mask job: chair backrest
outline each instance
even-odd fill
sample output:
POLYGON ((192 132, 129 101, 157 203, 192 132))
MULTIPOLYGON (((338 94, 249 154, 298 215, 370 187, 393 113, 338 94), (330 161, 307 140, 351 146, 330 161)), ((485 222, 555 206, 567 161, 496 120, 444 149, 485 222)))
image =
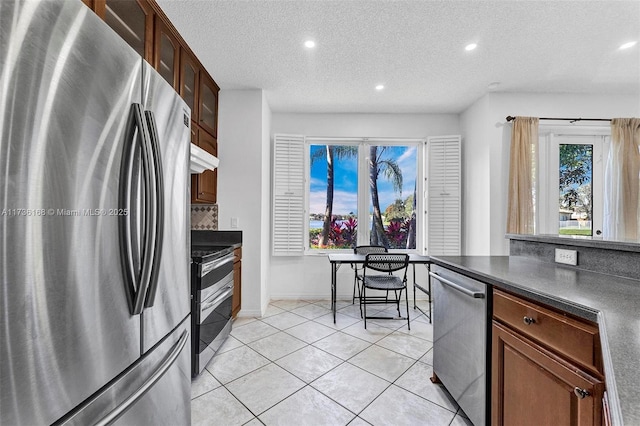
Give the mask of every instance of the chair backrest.
POLYGON ((358 246, 354 248, 354 253, 357 254, 361 254, 366 255, 370 253, 384 253, 388 252, 387 248, 383 246, 371 245, 367 245, 365 246, 358 246))
POLYGON ((391 272, 405 269, 405 276, 409 260, 409 255, 400 253, 371 253, 366 255, 364 266, 364 269, 371 269, 377 271, 390 273, 391 272))

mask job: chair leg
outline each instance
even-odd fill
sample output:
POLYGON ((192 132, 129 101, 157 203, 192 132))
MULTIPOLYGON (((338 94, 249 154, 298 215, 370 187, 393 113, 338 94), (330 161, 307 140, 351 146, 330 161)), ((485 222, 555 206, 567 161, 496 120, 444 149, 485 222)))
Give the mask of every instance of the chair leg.
POLYGON ((362 319, 363 317, 363 307, 364 287, 364 283, 358 283, 359 300, 359 304, 361 316, 362 319))
POLYGON ((416 264, 414 264, 412 265, 413 269, 413 309, 415 310, 417 305, 416 304, 416 264))
POLYGON ((405 296, 407 312, 407 321, 408 329, 410 332, 410 326, 409 313, 408 296, 408 288, 406 292, 405 291, 405 296))
POLYGON ((364 325, 365 331, 367 327, 366 318, 367 320, 366 309, 366 287, 363 282, 362 289, 362 296, 360 300, 361 312, 361 316, 362 314, 362 305, 364 305, 364 318, 363 316, 364 321, 364 325))
POLYGON ((354 284, 353 291, 352 304, 356 303, 355 302, 355 295, 358 278, 357 280, 357 273, 356 271, 354 278, 354 284))

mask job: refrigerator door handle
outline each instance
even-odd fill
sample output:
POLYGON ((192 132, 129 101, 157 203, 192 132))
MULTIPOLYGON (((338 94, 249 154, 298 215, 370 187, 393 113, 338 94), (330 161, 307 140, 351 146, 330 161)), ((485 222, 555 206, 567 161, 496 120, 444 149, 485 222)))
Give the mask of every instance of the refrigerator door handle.
POLYGON ((119 236, 121 259, 125 277, 125 290, 131 314, 136 315, 141 313, 145 294, 148 287, 150 262, 146 259, 150 254, 148 243, 150 236, 148 231, 150 219, 152 212, 150 208, 150 171, 147 145, 148 133, 143 120, 142 108, 140 104, 132 103, 126 131, 127 138, 124 147, 120 173, 119 194, 119 208, 128 212, 128 215, 121 215, 119 219, 119 236), (145 216, 142 228, 143 233, 142 238, 144 242, 141 253, 139 254, 138 242, 140 235, 132 222, 136 221, 139 213, 138 209, 132 209, 135 203, 133 199, 134 189, 134 168, 138 164, 136 156, 141 154, 142 165, 144 180, 144 209, 145 216), (137 272, 141 266, 142 273, 137 272), (144 258, 139 260, 141 254, 144 258))
POLYGON ((158 382, 175 362, 185 346, 189 336, 189 332, 185 330, 178 341, 171 350, 155 371, 142 385, 117 407, 96 423, 93 426, 104 426, 108 425, 122 415, 146 393, 150 389, 158 382))
POLYGON ((154 303, 159 283, 158 280, 160 261, 162 253, 164 224, 164 183, 163 178, 164 174, 159 141, 154 112, 150 111, 145 111, 145 117, 150 139, 150 151, 156 178, 155 183, 155 190, 154 194, 157 211, 156 215, 157 219, 155 226, 153 242, 155 244, 152 265, 153 268, 148 292, 145 302, 145 307, 152 307, 154 303))
POLYGON ((157 219, 157 207, 156 170, 154 164, 151 139, 145 122, 142 123, 144 130, 144 142, 142 146, 142 163, 143 167, 145 200, 144 213, 144 246, 140 286, 137 293, 134 308, 134 314, 141 314, 144 308, 144 304, 151 281, 152 275, 154 268, 154 255, 156 248, 156 242, 155 238, 157 219))

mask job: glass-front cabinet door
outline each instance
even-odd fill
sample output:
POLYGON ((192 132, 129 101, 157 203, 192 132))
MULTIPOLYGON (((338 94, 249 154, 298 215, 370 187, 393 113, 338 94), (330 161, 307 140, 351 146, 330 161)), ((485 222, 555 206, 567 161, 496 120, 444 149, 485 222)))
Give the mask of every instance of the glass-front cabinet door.
POLYGON ((217 138, 217 118, 218 96, 219 88, 215 82, 207 75, 203 74, 201 77, 199 98, 199 125, 217 138))
POLYGON ((199 71, 199 67, 197 62, 193 56, 188 53, 185 49, 181 49, 181 59, 180 64, 181 68, 180 73, 180 94, 191 110, 191 118, 193 121, 197 121, 198 113, 197 109, 198 103, 199 71))
POLYGON ((177 91, 179 90, 179 60, 180 46, 178 41, 166 24, 156 16, 155 25, 155 52, 154 67, 171 86, 177 91))
POLYGON ((93 6, 96 13, 103 18, 105 22, 139 54, 148 61, 151 61, 153 54, 153 11, 148 3, 144 0, 94 0, 93 6))

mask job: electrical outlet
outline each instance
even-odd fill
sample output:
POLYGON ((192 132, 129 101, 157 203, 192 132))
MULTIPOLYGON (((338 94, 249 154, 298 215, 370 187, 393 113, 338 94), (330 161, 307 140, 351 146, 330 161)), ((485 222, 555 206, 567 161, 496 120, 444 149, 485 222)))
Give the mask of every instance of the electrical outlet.
POLYGON ((564 264, 573 265, 577 265, 577 251, 575 250, 557 249, 556 247, 555 252, 555 262, 564 264))
POLYGON ((239 219, 236 217, 232 217, 231 220, 231 229, 237 229, 239 225, 239 219))

